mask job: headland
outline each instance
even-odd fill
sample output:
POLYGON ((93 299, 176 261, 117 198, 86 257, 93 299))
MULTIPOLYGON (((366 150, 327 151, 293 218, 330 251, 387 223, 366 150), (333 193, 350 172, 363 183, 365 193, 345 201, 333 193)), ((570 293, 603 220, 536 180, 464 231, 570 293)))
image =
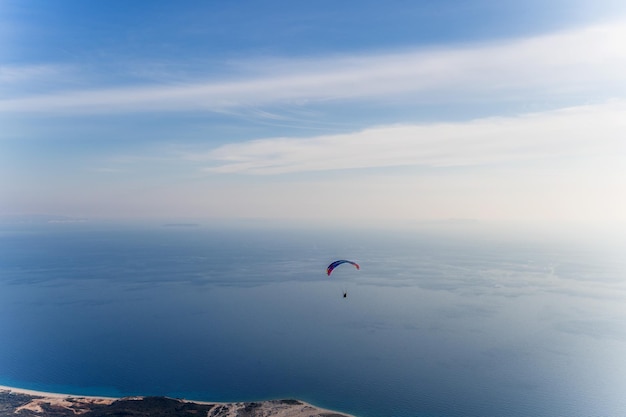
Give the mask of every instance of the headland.
POLYGON ((166 417, 233 417, 352 417, 350 415, 322 409, 301 401, 292 399, 251 402, 241 402, 229 403, 190 401, 178 398, 141 396, 117 398, 43 392, 16 388, 0 385, 0 416, 59 417, 97 417, 127 415, 135 417, 153 416, 166 417))

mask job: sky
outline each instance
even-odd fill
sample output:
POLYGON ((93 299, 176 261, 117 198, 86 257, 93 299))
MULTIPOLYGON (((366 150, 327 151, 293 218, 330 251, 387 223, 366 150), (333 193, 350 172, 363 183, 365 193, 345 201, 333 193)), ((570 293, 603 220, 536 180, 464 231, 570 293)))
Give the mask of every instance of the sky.
POLYGON ((626 227, 626 4, 615 0, 445 1, 361 0, 301 2, 285 1, 83 1, 3 0, 0 4, 0 216, 46 215, 82 219, 254 219, 361 223, 432 222, 465 219, 482 222, 555 223, 626 227))

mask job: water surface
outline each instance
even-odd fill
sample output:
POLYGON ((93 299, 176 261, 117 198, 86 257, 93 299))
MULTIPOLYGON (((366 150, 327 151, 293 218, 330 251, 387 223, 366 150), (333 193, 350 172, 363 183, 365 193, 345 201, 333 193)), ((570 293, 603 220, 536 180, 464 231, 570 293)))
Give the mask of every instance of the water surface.
POLYGON ((32 389, 98 395, 162 395, 212 401, 231 401, 296 398, 363 417, 388 416, 626 416, 626 269, 618 250, 573 243, 429 232, 318 231, 200 227, 106 227, 57 225, 5 228, 0 237, 0 384, 32 389), (324 267, 338 257, 360 262, 361 271, 344 265, 327 278, 324 267))

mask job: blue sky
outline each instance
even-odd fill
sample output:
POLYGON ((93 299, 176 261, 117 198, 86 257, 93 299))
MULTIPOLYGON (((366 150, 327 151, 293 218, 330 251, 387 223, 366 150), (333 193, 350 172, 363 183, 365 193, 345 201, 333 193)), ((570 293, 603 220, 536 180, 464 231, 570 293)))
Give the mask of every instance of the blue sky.
POLYGON ((84 218, 211 219, 267 218, 299 221, 410 222, 460 218, 508 222, 568 222, 589 224, 626 225, 626 7, 617 1, 391 1, 247 2, 227 1, 150 2, 8 1, 0 5, 0 215, 50 214, 84 218))

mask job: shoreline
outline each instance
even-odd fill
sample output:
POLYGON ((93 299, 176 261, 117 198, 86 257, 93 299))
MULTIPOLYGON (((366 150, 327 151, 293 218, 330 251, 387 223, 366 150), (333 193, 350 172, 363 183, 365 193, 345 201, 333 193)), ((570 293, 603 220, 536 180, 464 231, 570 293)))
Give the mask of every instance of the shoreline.
MULTIPOLYGON (((352 415, 333 410, 324 409, 303 401, 290 399, 247 402, 216 402, 191 400, 161 396, 143 396, 113 397, 47 392, 0 385, 0 395, 26 396, 29 398, 13 408, 14 414, 19 414, 22 410, 26 410, 37 415, 44 417, 53 413, 49 410, 54 409, 54 414, 58 415, 59 410, 66 410, 70 416, 89 412, 96 408, 110 407, 117 403, 139 403, 157 400, 168 403, 175 403, 208 407, 213 417, 227 417, 232 415, 251 416, 257 415, 256 412, 262 410, 267 417, 356 417, 352 415)), ((0 406, 6 405, 0 399, 0 406)))
POLYGON ((102 400, 112 400, 112 401, 121 399, 122 397, 95 396, 91 395, 86 395, 58 393, 42 391, 26 389, 15 387, 10 386, 0 385, 0 392, 6 392, 25 395, 42 397, 49 398, 86 398, 102 400))

